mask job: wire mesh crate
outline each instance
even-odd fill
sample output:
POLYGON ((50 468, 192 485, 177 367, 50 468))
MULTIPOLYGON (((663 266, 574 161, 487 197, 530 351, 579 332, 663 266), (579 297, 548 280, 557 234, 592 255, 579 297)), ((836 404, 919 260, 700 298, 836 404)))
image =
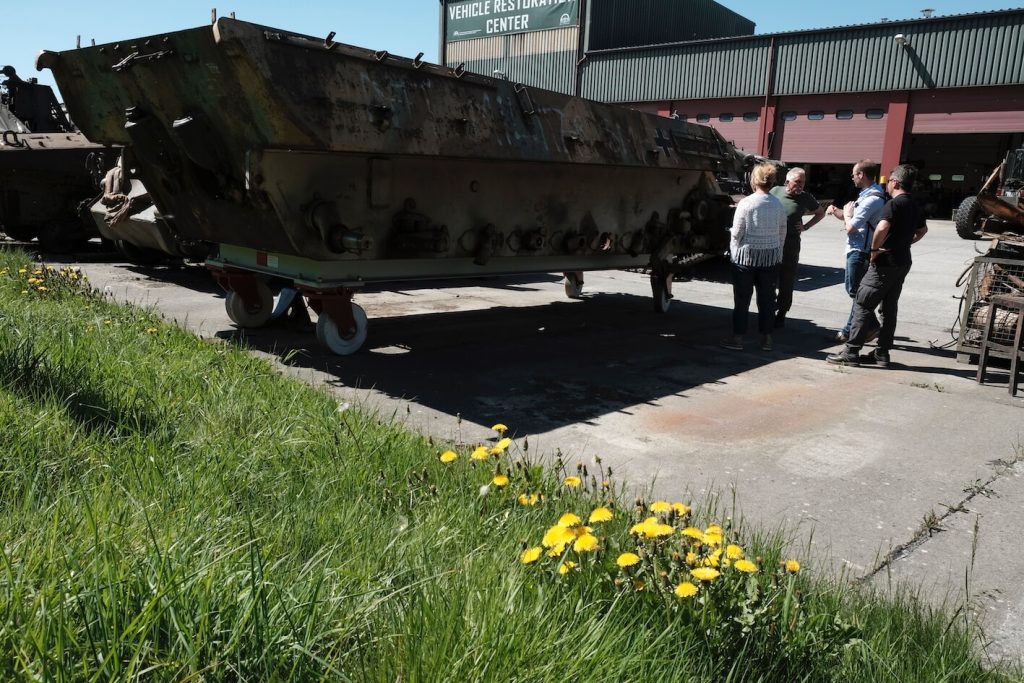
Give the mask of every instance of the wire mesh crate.
MULTIPOLYGON (((981 338, 988 320, 991 296, 1002 294, 1024 296, 1024 259, 981 256, 975 259, 964 295, 962 320, 957 345, 957 361, 968 362, 978 355, 981 338)), ((998 309, 990 338, 999 343, 1012 344, 1018 316, 1016 312, 998 309)), ((992 356, 1006 356, 993 351, 992 356)))

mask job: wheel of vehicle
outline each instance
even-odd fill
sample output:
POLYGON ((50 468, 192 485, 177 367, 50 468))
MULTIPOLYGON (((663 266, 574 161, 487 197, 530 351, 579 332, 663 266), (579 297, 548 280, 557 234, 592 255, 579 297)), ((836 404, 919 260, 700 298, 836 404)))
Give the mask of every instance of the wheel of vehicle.
POLYGON ((9 225, 5 224, 0 229, 4 233, 13 240, 28 242, 37 236, 37 226, 25 226, 13 224, 9 225))
POLYGON ((353 354, 361 348, 367 338, 368 321, 364 310, 357 304, 352 303, 352 312, 355 323, 355 328, 342 335, 336 324, 327 314, 323 313, 319 316, 316 325, 316 338, 333 353, 344 356, 353 354))
POLYGON ((653 298, 653 310, 657 313, 667 313, 670 307, 672 296, 668 289, 668 282, 665 277, 651 274, 651 282, 653 298))
POLYGON ((580 299, 583 291, 583 280, 575 273, 565 273, 565 292, 567 297, 571 299, 580 299))
POLYGON ((981 213, 981 207, 976 196, 971 196, 964 199, 954 214, 954 221, 957 234, 962 238, 968 240, 974 240, 978 238, 976 234, 976 225, 981 213))
POLYGON ((274 303, 271 316, 271 319, 277 319, 286 314, 298 294, 297 290, 289 287, 283 287, 280 291, 274 298, 274 303))
POLYGON ((273 309, 273 295, 269 287, 262 280, 257 280, 255 287, 258 300, 246 302, 238 292, 234 291, 228 292, 225 303, 226 312, 231 320, 241 328, 258 328, 264 326, 270 319, 273 309))

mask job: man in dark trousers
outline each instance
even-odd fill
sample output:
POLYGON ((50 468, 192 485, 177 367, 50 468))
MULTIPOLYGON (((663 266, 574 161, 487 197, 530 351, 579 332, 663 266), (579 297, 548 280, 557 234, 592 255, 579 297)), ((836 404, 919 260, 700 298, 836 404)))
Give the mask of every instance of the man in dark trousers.
POLYGON ((892 198, 885 206, 872 239, 869 267, 858 288, 850 339, 841 353, 827 355, 826 361, 833 364, 856 365, 866 362, 887 368, 890 360, 889 352, 892 347, 897 319, 898 303, 904 281, 911 268, 911 245, 924 237, 928 230, 923 210, 913 201, 909 193, 918 173, 912 165, 899 165, 891 173, 885 187, 892 198), (870 332, 872 311, 881 304, 881 326, 876 349, 873 354, 862 359, 859 353, 870 332))
POLYGON ((801 247, 801 233, 818 223, 825 216, 825 211, 811 194, 804 191, 806 180, 806 172, 801 168, 793 168, 787 173, 785 185, 772 188, 771 193, 782 203, 787 215, 787 233, 784 245, 782 262, 779 269, 778 288, 774 325, 777 329, 784 327, 786 316, 791 306, 801 247), (802 218, 806 215, 812 215, 811 219, 805 223, 802 218))

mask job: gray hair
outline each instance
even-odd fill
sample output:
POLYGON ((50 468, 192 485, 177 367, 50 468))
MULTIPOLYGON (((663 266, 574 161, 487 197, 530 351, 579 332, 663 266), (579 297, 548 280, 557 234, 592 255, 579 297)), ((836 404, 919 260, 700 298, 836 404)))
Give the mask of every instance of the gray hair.
POLYGON ((907 164, 901 164, 893 169, 890 174, 889 178, 899 183, 901 188, 906 191, 910 191, 914 185, 918 172, 914 166, 907 164))
POLYGON ((800 177, 805 177, 806 173, 804 169, 800 167, 794 167, 788 171, 786 177, 786 181, 793 181, 800 177))

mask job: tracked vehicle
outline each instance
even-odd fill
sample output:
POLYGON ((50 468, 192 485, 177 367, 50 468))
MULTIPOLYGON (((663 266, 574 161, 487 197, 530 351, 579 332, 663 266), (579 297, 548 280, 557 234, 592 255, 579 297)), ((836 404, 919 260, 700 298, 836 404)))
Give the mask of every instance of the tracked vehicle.
POLYGON ((726 249, 732 203, 718 179, 741 177, 744 157, 710 128, 542 90, 411 59, 335 43, 333 34, 317 38, 221 17, 213 25, 64 52, 42 52, 37 67, 52 69, 73 118, 92 141, 129 147, 139 176, 177 239, 217 245, 207 264, 227 293, 227 314, 242 327, 265 325, 274 307, 272 282, 286 281, 318 314, 317 335, 334 353, 345 354, 358 350, 367 334, 367 317, 351 297, 366 282, 564 271, 568 295, 580 294, 583 270, 649 267, 656 310, 667 309, 673 268, 690 255, 726 249))
POLYGON ((37 238, 46 251, 64 252, 72 250, 98 234, 85 209, 89 199, 97 193, 97 174, 102 174, 108 159, 104 146, 88 141, 68 120, 49 86, 38 84, 34 79, 22 80, 11 65, 2 68, 4 79, 0 84, 0 230, 13 239, 27 241, 37 238))

